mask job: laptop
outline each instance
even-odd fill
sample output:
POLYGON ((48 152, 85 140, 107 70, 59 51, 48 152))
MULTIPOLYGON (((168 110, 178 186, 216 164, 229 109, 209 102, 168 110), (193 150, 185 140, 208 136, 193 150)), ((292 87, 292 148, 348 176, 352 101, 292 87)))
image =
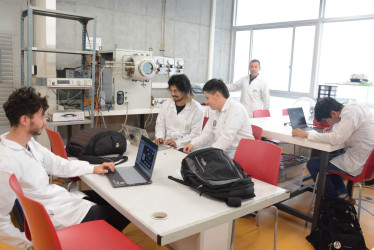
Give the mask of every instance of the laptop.
POLYGON ((109 171, 106 175, 109 180, 111 184, 114 188, 139 185, 150 184, 152 183, 151 178, 153 172, 157 154, 158 149, 158 145, 153 142, 144 136, 141 136, 141 138, 136 158, 135 165, 130 167, 120 167, 116 168, 114 172, 109 171))
MULTIPOLYGON (((128 125, 124 125, 124 130, 126 139, 129 140, 132 145, 139 146, 140 140, 141 142, 141 137, 144 136, 147 138, 149 138, 147 131, 144 129, 128 125)), ((159 146, 158 144, 158 151, 164 150, 167 149, 172 148, 172 146, 164 144, 160 144, 159 146)))
POLYGON ((293 130, 298 128, 304 131, 309 131, 314 130, 318 132, 322 133, 323 129, 318 128, 310 127, 307 125, 306 120, 304 115, 303 110, 301 107, 298 107, 294 108, 288 108, 288 113, 290 120, 290 122, 293 130))

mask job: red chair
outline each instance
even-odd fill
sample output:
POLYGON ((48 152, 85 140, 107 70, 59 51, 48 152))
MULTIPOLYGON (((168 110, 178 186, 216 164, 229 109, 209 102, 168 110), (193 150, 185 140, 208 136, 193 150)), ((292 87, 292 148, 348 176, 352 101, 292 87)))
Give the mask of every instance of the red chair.
POLYGON ((204 117, 202 129, 204 129, 204 128, 206 124, 209 119, 209 117, 204 117))
POLYGON ((95 249, 99 250, 104 249, 119 249, 143 249, 137 245, 120 232, 104 221, 100 220, 82 223, 56 231, 47 212, 42 204, 23 195, 23 191, 15 175, 13 173, 9 180, 10 186, 16 194, 21 203, 27 219, 32 238, 33 246, 35 250, 59 250, 66 249, 70 250, 79 249, 95 249))
MULTIPOLYGON (((279 168, 281 156, 282 149, 280 147, 270 143, 258 140, 245 139, 241 139, 238 146, 235 154, 234 159, 237 162, 242 166, 244 171, 249 174, 254 178, 265 182, 274 185, 278 185, 278 180, 279 168)), ((274 249, 276 249, 277 239, 278 210, 275 206, 270 206, 275 210, 274 238, 274 249)), ((258 225, 258 219, 259 215, 257 215, 256 222, 257 227, 258 225)))
POLYGON ((288 109, 282 109, 282 116, 286 116, 290 114, 288 114, 288 109))
MULTIPOLYGON (((50 128, 45 127, 45 129, 49 138, 50 142, 51 151, 56 155, 57 155, 65 159, 68 159, 68 157, 61 137, 59 133, 49 129, 50 128)), ((71 184, 80 180, 80 178, 78 177, 72 177, 68 179, 72 181, 68 184, 67 190, 71 191, 70 190, 71 184)))
MULTIPOLYGON (((360 175, 356 176, 352 176, 337 172, 332 171, 328 171, 328 173, 336 174, 337 175, 341 176, 351 182, 351 183, 352 184, 347 186, 353 187, 353 183, 357 183, 359 187, 359 191, 358 210, 358 221, 360 218, 361 203, 362 193, 362 187, 361 182, 368 180, 374 179, 374 150, 373 150, 370 155, 366 162, 362 171, 360 175)), ((349 193, 352 194, 352 190, 349 190, 349 193)))
POLYGON ((268 110, 254 110, 253 113, 253 118, 269 117, 270 117, 270 111, 268 110))
POLYGON ((263 130, 262 128, 255 125, 251 125, 252 129, 253 137, 254 135, 255 140, 261 140, 263 130))

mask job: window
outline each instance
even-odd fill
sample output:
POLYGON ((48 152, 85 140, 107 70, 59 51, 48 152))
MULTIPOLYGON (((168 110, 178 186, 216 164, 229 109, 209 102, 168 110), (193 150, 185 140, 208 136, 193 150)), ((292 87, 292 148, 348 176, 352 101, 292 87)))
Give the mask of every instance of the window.
POLYGON ((236 24, 237 26, 279 22, 313 19, 317 19, 319 10, 319 0, 281 0, 238 0, 237 7, 237 11, 236 24))
POLYGON ((365 20, 361 21, 342 22, 332 23, 328 23, 324 24, 322 35, 321 51, 318 83, 341 83, 349 81, 352 74, 364 74, 368 75, 370 80, 374 79, 374 61, 371 59, 374 58, 374 36, 371 31, 374 30, 374 20, 365 20))
POLYGON ((249 67, 249 60, 250 38, 250 31, 237 31, 236 34, 235 56, 234 69, 234 82, 238 80, 242 77, 246 75, 248 75, 249 67))
POLYGON ((334 17, 352 16, 363 15, 374 14, 374 1, 372 0, 326 0, 325 13, 325 18, 334 17))
POLYGON ((291 56, 292 36, 292 28, 281 28, 277 29, 255 30, 253 34, 253 46, 252 59, 258 59, 261 63, 261 69, 260 73, 266 80, 270 89, 288 91, 290 57, 291 56))
POLYGON ((293 92, 309 93, 310 89, 310 84, 312 72, 313 53, 314 45, 315 26, 305 26, 303 27, 297 27, 295 31, 294 49, 292 66, 291 85, 290 91, 293 92))

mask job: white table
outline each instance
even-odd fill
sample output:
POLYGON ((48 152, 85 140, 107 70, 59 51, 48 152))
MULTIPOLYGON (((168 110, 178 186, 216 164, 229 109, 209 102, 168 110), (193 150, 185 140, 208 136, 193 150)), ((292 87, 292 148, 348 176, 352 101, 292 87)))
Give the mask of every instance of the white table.
POLYGON ((312 222, 312 229, 314 229, 317 224, 320 209, 320 205, 324 193, 326 176, 329 154, 331 152, 339 149, 344 148, 344 145, 338 145, 332 146, 331 144, 312 141, 305 138, 295 137, 292 136, 292 128, 287 121, 289 121, 288 116, 283 117, 273 117, 257 118, 251 119, 251 123, 262 128, 263 130, 262 136, 265 137, 278 140, 297 145, 307 147, 313 149, 320 150, 321 152, 320 172, 317 185, 317 189, 315 203, 313 217, 300 211, 293 209, 289 208, 283 204, 276 205, 278 208, 300 218, 307 220, 312 222))
MULTIPOLYGON (((238 208, 230 208, 223 202, 203 196, 190 188, 168 179, 169 175, 181 178, 178 174, 182 160, 186 155, 174 149, 169 149, 158 152, 152 179, 153 183, 148 185, 119 188, 113 189, 105 175, 89 175, 81 176, 81 179, 157 243, 162 246, 167 245, 174 249, 230 249, 230 244, 233 220, 247 214, 261 209, 289 198, 289 193, 283 189, 254 179, 256 197, 243 201, 242 206, 238 208), (158 212, 167 213, 167 219, 153 219, 153 214, 158 212)), ((123 166, 134 165, 137 148, 129 144, 125 154, 130 158, 123 166)))

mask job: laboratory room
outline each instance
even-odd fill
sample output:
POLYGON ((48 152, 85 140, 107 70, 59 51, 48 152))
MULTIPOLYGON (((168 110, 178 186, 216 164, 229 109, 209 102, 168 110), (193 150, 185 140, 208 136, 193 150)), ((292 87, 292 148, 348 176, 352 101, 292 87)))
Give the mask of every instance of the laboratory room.
POLYGON ((332 249, 374 250, 374 178, 374 60, 374 1, 356 0, 94 0, 0 0, 0 250, 101 249, 249 250, 332 249))

